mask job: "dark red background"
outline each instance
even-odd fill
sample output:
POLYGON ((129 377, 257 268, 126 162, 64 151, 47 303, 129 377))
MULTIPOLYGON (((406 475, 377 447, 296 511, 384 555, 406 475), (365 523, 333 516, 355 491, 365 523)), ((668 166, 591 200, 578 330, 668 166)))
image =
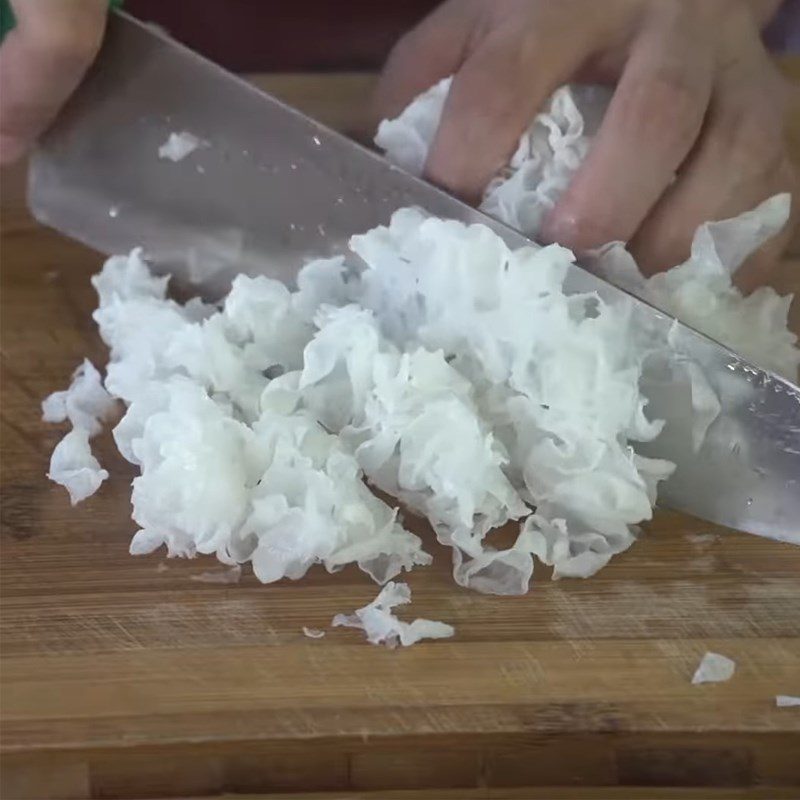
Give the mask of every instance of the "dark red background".
POLYGON ((142 20, 158 22, 176 38, 231 70, 248 72, 277 71, 373 70, 380 66, 395 40, 438 4, 438 0, 297 0, 284 2, 277 0, 127 0, 125 8, 142 20))
MULTIPOLYGON (((126 0, 126 9, 143 20, 158 22, 178 39, 232 70, 249 72, 278 71, 375 70, 381 66, 389 50, 398 38, 442 0, 126 0)), ((780 15, 775 19, 767 38, 774 48, 800 51, 800 0, 787 0, 780 15)))

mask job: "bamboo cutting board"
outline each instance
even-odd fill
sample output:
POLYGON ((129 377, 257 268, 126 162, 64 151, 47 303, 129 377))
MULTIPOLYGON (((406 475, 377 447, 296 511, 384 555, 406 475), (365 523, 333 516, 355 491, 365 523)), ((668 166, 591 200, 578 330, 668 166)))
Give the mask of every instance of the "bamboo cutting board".
MULTIPOLYGON (((538 568, 531 593, 523 598, 491 598, 460 590, 451 580, 448 553, 432 544, 436 565, 412 574, 413 614, 454 623, 457 638, 392 652, 366 644, 359 633, 337 629, 318 641, 304 637, 302 626, 326 628, 335 612, 357 609, 373 598, 377 587, 355 569, 330 577, 315 569, 303 582, 261 586, 249 574, 237 585, 208 584, 195 579, 220 567, 211 559, 182 562, 129 557, 131 468, 116 454, 108 435, 99 441, 99 458, 113 476, 93 499, 71 510, 65 491, 44 480, 50 451, 64 431, 40 422, 39 402, 50 391, 65 386, 72 370, 86 354, 100 365, 106 357, 90 317, 95 302, 88 277, 100 267, 100 257, 34 224, 14 201, 12 177, 3 178, 2 258, 2 655, 2 798, 204 797, 229 792, 320 792, 317 798, 645 798, 797 797, 800 784, 800 709, 776 709, 775 694, 800 694, 800 548, 727 532, 677 514, 660 511, 638 544, 590 581, 550 581, 548 571, 538 568), (692 687, 690 677, 707 649, 736 660, 736 676, 727 684, 692 687), (643 789, 635 787, 695 787, 691 792, 643 789), (388 788, 415 790, 407 794, 370 794, 388 788)), ((359 130, 367 77, 284 77, 267 81, 269 89, 339 128, 359 130)), ((777 280, 781 291, 800 290, 800 259, 789 259, 777 280)))

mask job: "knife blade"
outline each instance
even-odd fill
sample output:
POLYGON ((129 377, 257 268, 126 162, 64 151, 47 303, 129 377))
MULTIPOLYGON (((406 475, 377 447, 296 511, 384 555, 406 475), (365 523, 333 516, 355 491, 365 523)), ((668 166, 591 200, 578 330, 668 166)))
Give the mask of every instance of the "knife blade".
MULTIPOLYGON (((222 295, 236 273, 265 274, 291 284, 306 259, 344 253, 350 236, 387 223, 395 209, 417 205, 433 215, 488 226, 513 249, 532 244, 523 235, 389 164, 378 155, 315 122, 155 30, 122 13, 114 13, 99 58, 34 155, 29 174, 29 205, 38 220, 109 255, 143 246, 150 263, 211 295, 222 295), (158 150, 171 133, 186 131, 202 142, 187 159, 174 163, 159 159, 158 150)), ((596 292, 610 302, 628 298, 638 325, 660 338, 677 342, 682 357, 697 364, 719 397, 722 411, 695 452, 690 385, 662 364, 646 365, 641 384, 650 415, 667 420, 663 432, 654 442, 636 447, 639 453, 676 462, 676 473, 659 488, 659 502, 724 526, 800 543, 800 388, 739 358, 736 354, 576 265, 567 272, 566 291, 596 292)))

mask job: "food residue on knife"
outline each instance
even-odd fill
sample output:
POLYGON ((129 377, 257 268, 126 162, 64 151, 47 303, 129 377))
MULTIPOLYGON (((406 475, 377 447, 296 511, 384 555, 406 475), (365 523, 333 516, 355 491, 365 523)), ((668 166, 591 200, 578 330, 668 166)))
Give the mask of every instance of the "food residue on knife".
POLYGON ((174 132, 170 134, 167 140, 159 148, 158 153, 159 159, 169 160, 175 162, 180 162, 198 149, 203 146, 208 146, 208 142, 205 142, 189 132, 183 131, 178 133, 174 132))

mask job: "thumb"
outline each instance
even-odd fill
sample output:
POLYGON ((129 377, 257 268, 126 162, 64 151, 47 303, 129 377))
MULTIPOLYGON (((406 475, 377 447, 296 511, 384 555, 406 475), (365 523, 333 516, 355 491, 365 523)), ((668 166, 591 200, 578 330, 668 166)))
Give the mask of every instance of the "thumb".
POLYGON ((7 35, 0 48, 0 163, 9 163, 19 158, 50 123, 63 103, 76 88, 100 47, 105 27, 106 0, 18 0, 13 4, 18 26, 7 35))

